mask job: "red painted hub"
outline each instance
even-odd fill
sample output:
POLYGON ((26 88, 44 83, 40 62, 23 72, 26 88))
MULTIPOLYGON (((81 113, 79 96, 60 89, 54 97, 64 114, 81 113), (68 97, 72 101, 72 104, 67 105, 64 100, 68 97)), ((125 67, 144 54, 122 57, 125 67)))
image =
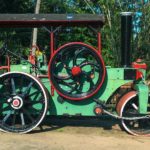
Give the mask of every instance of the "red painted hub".
POLYGON ((12 103, 14 107, 18 107, 20 105, 20 101, 17 99, 13 100, 13 103, 12 103))
POLYGON ((71 71, 73 76, 76 76, 80 74, 81 72, 81 68, 78 66, 74 66, 71 71))

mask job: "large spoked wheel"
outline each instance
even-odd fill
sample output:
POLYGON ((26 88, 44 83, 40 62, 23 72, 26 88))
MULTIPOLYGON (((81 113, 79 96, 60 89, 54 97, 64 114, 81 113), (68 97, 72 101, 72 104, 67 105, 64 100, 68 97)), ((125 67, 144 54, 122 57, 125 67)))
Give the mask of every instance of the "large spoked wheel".
MULTIPOLYGON (((121 117, 141 117, 145 115, 139 114, 138 109, 139 105, 138 103, 138 99, 137 92, 135 91, 131 91, 129 92, 123 96, 117 105, 117 111, 121 117)), ((138 120, 139 119, 131 120, 126 120, 122 119, 121 122, 122 127, 129 133, 135 135, 150 136, 150 119, 147 118, 145 119, 146 118, 138 120)), ((150 105, 149 107, 150 102, 150 98, 149 97, 148 108, 147 107, 149 113, 150 109, 150 105)))
POLYGON ((104 80, 105 74, 105 66, 102 59, 101 55, 99 54, 97 50, 90 46, 83 43, 78 42, 74 42, 65 45, 59 48, 56 52, 53 57, 50 61, 49 68, 49 76, 52 84, 55 88, 58 93, 58 94, 67 99, 72 100, 81 100, 86 99, 94 95, 100 88, 101 87, 104 80))
POLYGON ((16 72, 10 72, 4 74, 0 76, 0 129, 5 132, 26 133, 30 131, 39 125, 43 119, 46 114, 47 110, 47 95, 43 86, 38 79, 26 73, 16 72))

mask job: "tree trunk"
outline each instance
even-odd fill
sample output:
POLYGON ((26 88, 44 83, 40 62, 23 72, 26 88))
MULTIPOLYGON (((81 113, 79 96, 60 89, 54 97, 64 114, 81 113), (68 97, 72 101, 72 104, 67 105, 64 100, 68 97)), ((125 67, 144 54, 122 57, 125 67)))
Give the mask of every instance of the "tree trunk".
MULTIPOLYGON (((33 31, 32 46, 37 44, 37 35, 38 29, 36 28, 34 28, 33 31)), ((36 4, 35 13, 35 14, 39 14, 40 8, 41 0, 37 0, 36 4)), ((35 51, 33 48, 32 54, 35 55, 35 51)))

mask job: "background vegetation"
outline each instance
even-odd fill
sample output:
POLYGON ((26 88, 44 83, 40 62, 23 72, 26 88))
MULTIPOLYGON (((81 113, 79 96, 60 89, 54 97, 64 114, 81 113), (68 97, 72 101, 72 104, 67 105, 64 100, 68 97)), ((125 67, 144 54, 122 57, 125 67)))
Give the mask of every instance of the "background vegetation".
MULTIPOLYGON (((141 58, 146 61, 150 68, 150 20, 150 2, 145 3, 144 0, 83 0, 41 0, 40 13, 86 13, 99 14, 104 13, 106 21, 104 28, 100 31, 102 32, 102 37, 103 57, 107 65, 115 66, 119 66, 120 58, 120 12, 125 11, 142 12, 142 16, 138 12, 134 17, 134 28, 132 40, 132 61, 135 61, 136 58, 141 58)), ((9 49, 17 53, 21 53, 23 56, 28 54, 28 51, 31 46, 32 33, 32 29, 0 29, 1 34, 0 35, 0 45, 5 41, 7 41, 9 49)), ((65 28, 59 31, 60 33, 65 32, 65 34, 59 34, 57 38, 57 46, 67 42, 68 41, 72 41, 76 40, 85 41, 86 43, 90 43, 95 46, 96 42, 95 36, 91 33, 85 28, 65 28), (79 34, 73 34, 75 33, 81 33, 79 34), (68 34, 66 37, 66 33, 68 34)), ((0 0, 0 13, 34 13, 36 2, 36 0, 0 0)), ((49 49, 49 44, 48 33, 41 29, 39 29, 38 38, 38 44, 41 50, 45 50, 49 49)))

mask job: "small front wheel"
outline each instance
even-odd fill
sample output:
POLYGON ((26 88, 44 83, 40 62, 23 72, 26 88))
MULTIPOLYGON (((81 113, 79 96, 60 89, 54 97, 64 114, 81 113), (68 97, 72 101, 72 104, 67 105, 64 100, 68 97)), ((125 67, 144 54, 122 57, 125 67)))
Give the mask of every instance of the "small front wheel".
MULTIPOLYGON (((136 91, 130 91, 121 98, 117 105, 117 111, 121 118, 122 117, 130 117, 132 118, 137 117, 141 117, 146 115, 144 115, 139 113, 138 109, 139 107, 138 99, 138 95, 136 91)), ((145 119, 141 119, 125 120, 123 119, 121 120, 121 124, 124 129, 131 134, 135 135, 150 136, 150 118, 143 118, 145 119)), ((150 110, 150 97, 148 103, 148 109, 147 107, 148 113, 150 110)))

